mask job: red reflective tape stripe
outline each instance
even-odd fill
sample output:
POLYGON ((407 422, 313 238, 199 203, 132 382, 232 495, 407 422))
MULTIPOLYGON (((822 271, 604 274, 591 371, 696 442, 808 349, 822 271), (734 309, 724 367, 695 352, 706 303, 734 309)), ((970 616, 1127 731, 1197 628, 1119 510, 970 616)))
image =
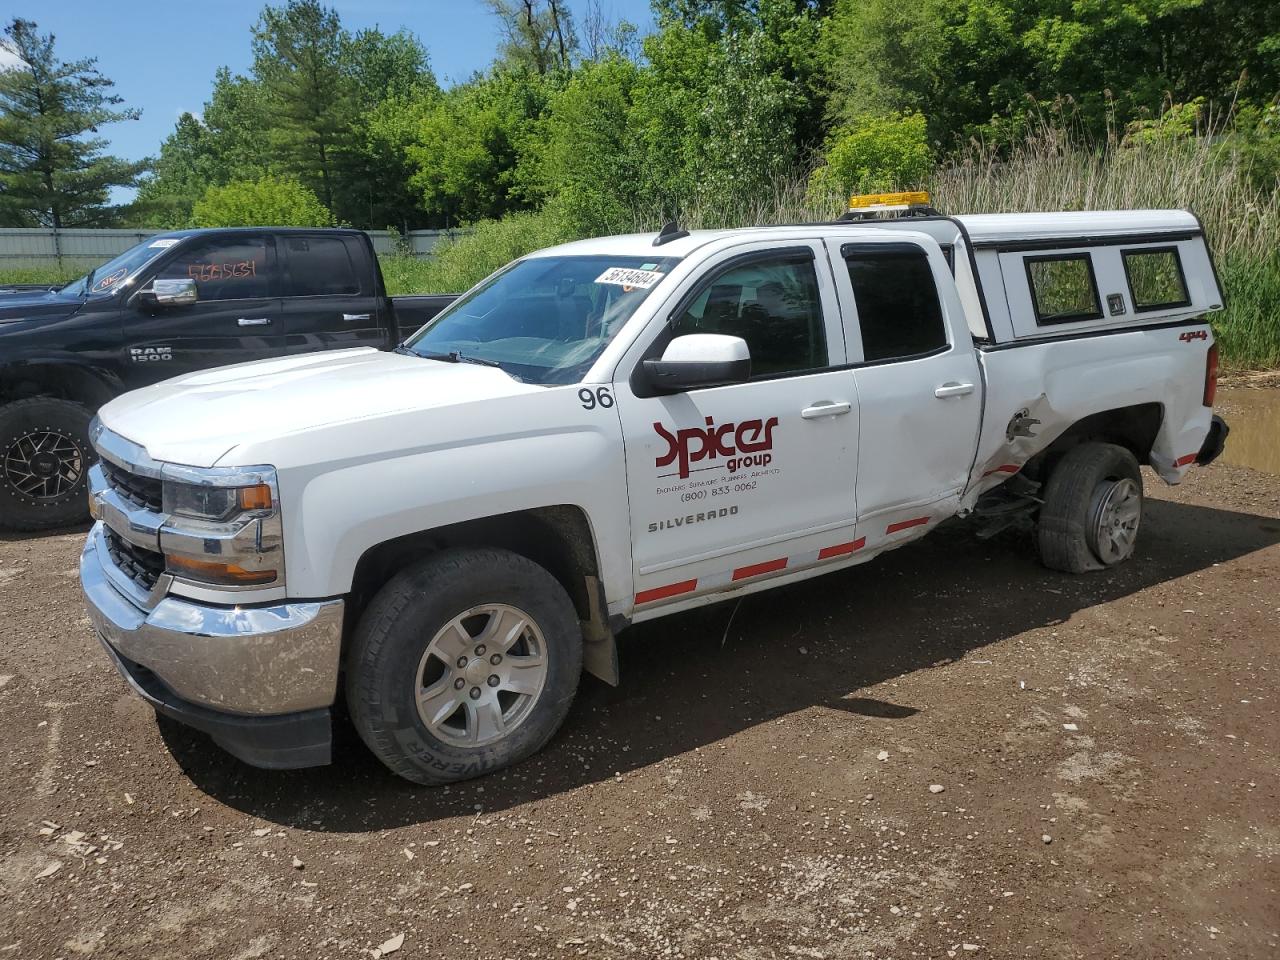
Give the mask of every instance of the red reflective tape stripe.
POLYGON ((787 558, 781 558, 735 569, 732 574, 732 580, 736 581, 784 569, 787 565, 787 558))
POLYGON ((998 473, 1015 474, 1020 470, 1020 466, 1013 464, 1005 464, 984 473, 984 477, 998 473))
POLYGON ((1195 460, 1199 454, 1189 454, 1179 458, 1175 462, 1175 466, 1180 467, 1187 465, 1195 461, 1195 460))
POLYGON ((866 538, 862 537, 854 541, 822 548, 819 552, 818 559, 822 560, 851 554, 865 546, 866 538))
POLYGON ((889 525, 886 530, 886 534, 891 534, 906 529, 929 523, 929 517, 925 516, 903 521, 896 522, 889 525))
POLYGON ((697 579, 692 579, 642 591, 636 594, 635 603, 641 604, 671 597, 690 592, 696 589, 697 579))

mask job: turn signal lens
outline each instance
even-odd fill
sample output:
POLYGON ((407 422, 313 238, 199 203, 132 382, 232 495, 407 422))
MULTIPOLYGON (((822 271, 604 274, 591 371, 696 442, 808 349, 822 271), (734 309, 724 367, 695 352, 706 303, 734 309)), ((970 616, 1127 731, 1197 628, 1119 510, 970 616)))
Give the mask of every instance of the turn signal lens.
POLYGON ((208 583, 230 585, 251 585, 271 583, 276 579, 277 574, 276 570, 247 570, 236 564, 201 560, 175 555, 166 555, 167 567, 172 573, 208 583))
POLYGON ((1203 406, 1212 407, 1215 401, 1219 367, 1219 351, 1216 343, 1209 347, 1206 362, 1206 368, 1203 398, 1203 406))
POLYGON ((259 485, 239 489, 239 505, 241 509, 246 511, 255 510, 269 510, 272 506, 272 490, 267 484, 257 484, 259 485))

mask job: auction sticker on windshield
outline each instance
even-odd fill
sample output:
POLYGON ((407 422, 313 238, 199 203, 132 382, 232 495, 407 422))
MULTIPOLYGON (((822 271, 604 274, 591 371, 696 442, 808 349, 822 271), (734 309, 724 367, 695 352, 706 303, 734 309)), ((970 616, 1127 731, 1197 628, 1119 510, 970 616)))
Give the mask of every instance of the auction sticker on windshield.
POLYGON ((598 284, 610 284, 647 289, 652 287, 663 278, 664 274, 657 272, 629 268, 613 267, 601 274, 594 282, 598 284))

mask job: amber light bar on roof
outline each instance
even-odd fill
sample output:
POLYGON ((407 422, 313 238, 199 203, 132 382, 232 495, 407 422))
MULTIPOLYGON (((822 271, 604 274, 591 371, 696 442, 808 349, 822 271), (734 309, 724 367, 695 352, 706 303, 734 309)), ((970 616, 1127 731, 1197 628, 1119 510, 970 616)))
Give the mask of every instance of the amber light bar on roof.
POLYGON ((927 191, 911 191, 906 192, 854 195, 849 200, 849 210, 902 209, 917 205, 928 205, 931 197, 927 191))

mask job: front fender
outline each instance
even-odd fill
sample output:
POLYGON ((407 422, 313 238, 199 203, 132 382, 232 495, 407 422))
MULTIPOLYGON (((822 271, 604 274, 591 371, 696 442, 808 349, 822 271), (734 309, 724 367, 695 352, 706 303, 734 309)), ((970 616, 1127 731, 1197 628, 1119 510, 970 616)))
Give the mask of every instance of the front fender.
POLYGON ((615 410, 584 411, 575 389, 567 393, 555 390, 510 401, 500 400, 437 411, 448 420, 404 415, 398 429, 383 422, 364 431, 394 431, 401 443, 385 449, 352 455, 359 442, 360 425, 346 425, 312 441, 312 449, 348 453, 343 458, 279 467, 288 575, 289 597, 331 597, 349 592, 358 561, 369 549, 389 540, 450 525, 518 511, 558 505, 572 505, 583 510, 596 537, 600 574, 609 602, 631 595, 630 533, 620 429, 615 410), (496 423, 528 425, 491 436, 496 423), (434 435, 440 439, 429 443, 404 442, 408 438, 434 435), (554 431, 536 425, 557 422, 554 431))

